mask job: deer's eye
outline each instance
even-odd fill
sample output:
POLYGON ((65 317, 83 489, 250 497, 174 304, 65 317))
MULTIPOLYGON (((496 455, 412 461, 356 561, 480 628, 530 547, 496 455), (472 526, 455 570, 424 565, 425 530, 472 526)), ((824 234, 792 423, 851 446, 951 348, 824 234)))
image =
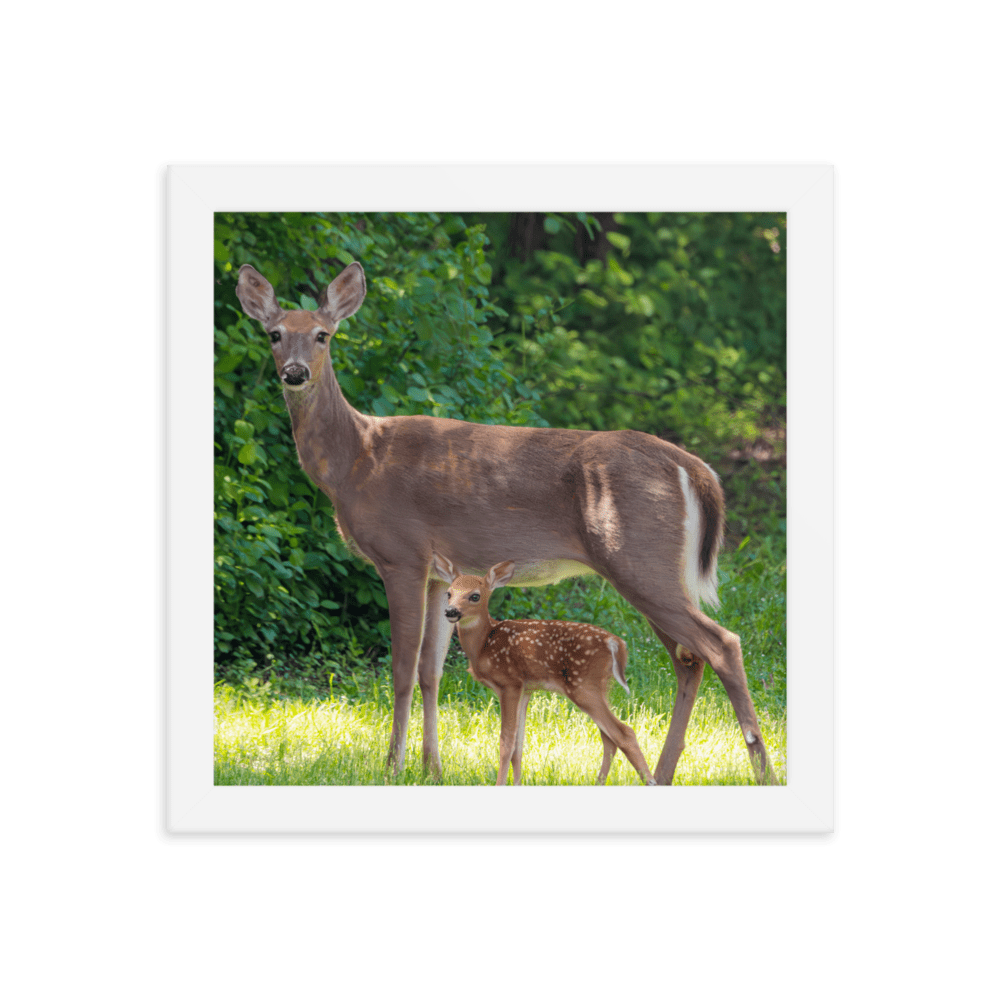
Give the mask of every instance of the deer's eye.
POLYGON ((479 602, 480 598, 480 594, 474 594, 470 596, 470 601, 474 603, 479 602))
POLYGON ((329 335, 328 333, 324 331, 317 334, 317 342, 321 344, 325 343, 329 335))
POLYGON ((269 335, 272 344, 277 344, 281 339, 281 333, 278 331, 272 331, 269 335))

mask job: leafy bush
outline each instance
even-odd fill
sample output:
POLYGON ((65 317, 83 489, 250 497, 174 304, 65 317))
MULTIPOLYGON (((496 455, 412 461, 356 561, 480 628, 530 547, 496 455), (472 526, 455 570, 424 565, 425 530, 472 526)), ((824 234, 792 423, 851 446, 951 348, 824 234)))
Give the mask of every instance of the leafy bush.
POLYGON ((489 269, 482 226, 468 226, 455 215, 219 214, 216 219, 215 515, 216 654, 221 674, 239 676, 278 665, 298 671, 325 662, 334 673, 349 671, 365 650, 389 640, 385 593, 374 569, 349 554, 336 531, 328 500, 299 468, 285 405, 267 341, 258 323, 245 316, 235 296, 236 275, 242 263, 251 263, 272 282, 282 307, 313 309, 326 284, 352 259, 365 265, 369 291, 362 311, 342 324, 331 344, 333 366, 347 399, 361 411, 378 414, 424 413, 491 423, 542 423, 532 407, 538 393, 509 374, 494 349, 488 320, 503 322, 503 312, 488 299, 489 269))
POLYGON ((607 219, 601 257, 588 257, 595 220, 579 215, 550 215, 545 218, 543 246, 522 260, 509 238, 510 222, 495 217, 487 222, 491 237, 499 246, 494 298, 511 317, 499 340, 510 371, 540 393, 539 412, 553 424, 609 429, 629 427, 666 437, 711 460, 742 442, 754 442, 783 421, 785 400, 785 304, 784 217, 729 213, 617 213, 607 219))
POLYGON ((591 215, 574 213, 539 215, 535 243, 519 246, 511 215, 288 213, 218 213, 215 228, 215 516, 216 660, 220 677, 283 676, 325 687, 328 676, 343 687, 358 683, 352 672, 388 646, 389 627, 384 589, 373 568, 348 553, 335 528, 329 502, 300 470, 281 388, 262 329, 244 314, 234 294, 238 268, 249 262, 270 280, 283 307, 312 309, 328 283, 351 260, 363 263, 369 291, 362 310, 341 325, 330 346, 334 370, 350 404, 375 415, 421 413, 493 423, 642 429, 682 444, 721 468, 727 488, 731 529, 737 542, 750 533, 774 533, 784 547, 784 473, 732 458, 734 448, 762 441, 777 455, 783 447, 785 344, 784 217, 712 213, 591 215))

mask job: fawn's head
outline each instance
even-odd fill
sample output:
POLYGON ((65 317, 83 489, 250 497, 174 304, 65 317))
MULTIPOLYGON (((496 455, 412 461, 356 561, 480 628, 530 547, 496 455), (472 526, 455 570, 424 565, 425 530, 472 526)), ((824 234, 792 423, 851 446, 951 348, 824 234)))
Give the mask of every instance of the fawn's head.
POLYGON ((461 625, 471 624, 474 620, 488 615, 489 598, 494 590, 507 584, 513 576, 515 565, 512 561, 506 561, 493 566, 484 577, 458 574, 453 565, 448 559, 435 553, 433 557, 434 568, 438 575, 450 585, 445 616, 451 622, 461 625))
POLYGON ((318 378, 328 351, 329 340, 340 321, 351 316, 360 308, 366 293, 366 283, 363 268, 355 261, 344 269, 329 285, 317 310, 284 310, 278 305, 272 285, 248 263, 240 268, 236 293, 247 315, 260 321, 270 340, 278 374, 285 387, 295 390, 303 389, 318 378))

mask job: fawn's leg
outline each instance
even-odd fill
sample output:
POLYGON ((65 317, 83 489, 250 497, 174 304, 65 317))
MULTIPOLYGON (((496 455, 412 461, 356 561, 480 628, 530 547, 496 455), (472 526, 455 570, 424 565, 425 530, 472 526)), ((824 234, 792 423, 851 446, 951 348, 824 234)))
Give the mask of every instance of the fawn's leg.
POLYGON ((500 759, 497 780, 497 786, 506 785, 517 734, 519 704, 523 689, 519 687, 510 687, 500 689, 501 726, 500 743, 500 759))
POLYGON ((604 785, 606 781, 614 755, 617 751, 617 746, 598 726, 603 745, 603 757, 601 766, 597 777, 596 784, 600 785, 604 785))
POLYGON ((526 711, 532 692, 526 689, 521 693, 517 709, 517 726, 512 757, 513 785, 521 785, 521 766, 522 752, 525 729, 526 711))
POLYGON ((647 784, 656 784, 643 755, 633 730, 614 715, 603 692, 578 690, 570 697, 585 713, 589 715, 602 731, 623 753, 647 784))

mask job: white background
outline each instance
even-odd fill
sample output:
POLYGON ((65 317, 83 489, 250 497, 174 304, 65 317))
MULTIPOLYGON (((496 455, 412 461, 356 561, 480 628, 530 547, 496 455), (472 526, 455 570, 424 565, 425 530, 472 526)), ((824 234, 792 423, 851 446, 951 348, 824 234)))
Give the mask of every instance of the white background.
POLYGON ((168 171, 167 424, 167 548, 168 829, 172 832, 592 832, 831 832, 834 812, 833 669, 833 249, 834 172, 830 164, 777 166, 560 166, 171 166, 168 171), (547 788, 501 796, 485 785, 452 788, 213 787, 213 707, 206 694, 213 673, 212 538, 209 507, 212 490, 212 300, 207 282, 214 209, 261 211, 276 205, 299 211, 332 204, 343 210, 466 210, 471 206, 504 210, 610 205, 623 210, 732 210, 739 207, 787 209, 792 240, 788 244, 788 416, 790 424, 788 604, 792 610, 788 631, 788 745, 793 759, 786 786, 771 789, 702 787, 653 796, 592 787, 547 788))

